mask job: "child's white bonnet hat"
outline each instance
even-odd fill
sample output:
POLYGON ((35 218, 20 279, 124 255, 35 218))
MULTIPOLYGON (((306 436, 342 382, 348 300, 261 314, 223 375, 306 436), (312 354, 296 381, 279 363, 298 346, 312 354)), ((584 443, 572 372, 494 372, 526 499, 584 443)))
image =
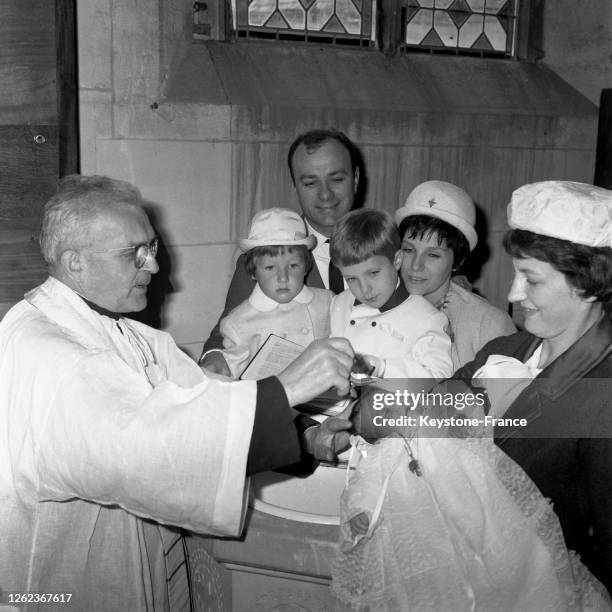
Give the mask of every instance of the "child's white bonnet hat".
POLYGON ((316 246, 316 236, 309 235, 303 218, 296 212, 289 209, 279 208, 269 208, 257 212, 251 222, 247 239, 239 239, 239 246, 242 251, 247 251, 256 247, 277 245, 290 246, 304 245, 310 250, 316 246))
POLYGON ((565 181, 545 181, 525 185, 514 191, 507 210, 509 226, 513 229, 525 230, 535 233, 593 247, 612 247, 612 191, 584 183, 565 181))
POLYGON ((438 218, 459 230, 465 237, 472 252, 478 241, 478 237, 474 228, 476 219, 476 209, 473 201, 467 192, 452 183, 436 180, 430 180, 417 185, 408 196, 404 205, 395 212, 395 221, 398 226, 407 216, 422 215, 438 218))

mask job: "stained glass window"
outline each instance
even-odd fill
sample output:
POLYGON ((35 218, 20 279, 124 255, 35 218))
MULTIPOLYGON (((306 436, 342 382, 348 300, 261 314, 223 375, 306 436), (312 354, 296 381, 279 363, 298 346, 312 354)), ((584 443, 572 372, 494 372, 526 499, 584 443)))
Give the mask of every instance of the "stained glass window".
MULTIPOLYGON (((339 44, 376 48, 388 53, 395 53, 398 48, 404 53, 420 52, 507 58, 519 56, 526 59, 528 53, 526 33, 518 40, 519 7, 527 4, 524 0, 210 0, 205 3, 194 3, 200 7, 219 6, 218 15, 224 15, 231 11, 231 27, 225 30, 229 36, 241 39, 264 39, 339 44)), ((210 10, 199 8, 196 12, 196 35, 203 27, 199 21, 210 19, 210 10)), ((526 14, 520 14, 521 30, 527 31, 526 14)), ((205 32, 200 38, 216 38, 213 34, 205 32)))
POLYGON ((420 51, 510 57, 515 56, 516 29, 518 2, 514 0, 403 0, 403 21, 404 37, 401 47, 404 52, 420 51))
POLYGON ((375 42, 376 0, 231 0, 235 34, 240 38, 267 38, 279 40, 296 40, 365 46, 373 46, 375 42))

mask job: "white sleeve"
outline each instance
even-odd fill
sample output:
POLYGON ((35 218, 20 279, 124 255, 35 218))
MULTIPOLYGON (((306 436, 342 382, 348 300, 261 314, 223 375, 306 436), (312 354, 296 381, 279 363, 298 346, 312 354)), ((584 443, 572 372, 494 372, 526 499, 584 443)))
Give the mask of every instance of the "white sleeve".
POLYGON ((453 368, 451 356, 451 340, 445 330, 448 323, 446 316, 440 312, 436 312, 424 321, 420 322, 422 330, 417 340, 406 346, 406 354, 401 357, 385 359, 384 378, 435 378, 440 379, 449 377, 453 372, 453 368))
POLYGON ((232 378, 236 380, 240 376, 252 357, 248 340, 242 336, 226 317, 221 322, 220 327, 220 331, 223 337, 223 348, 222 353, 230 370, 232 378))
MULTIPOLYGON (((31 477, 39 500, 65 500, 76 497, 102 504, 116 504, 139 516, 201 532, 238 535, 241 529, 246 490, 245 473, 257 392, 254 382, 225 383, 203 377, 199 383, 187 389, 167 380, 152 389, 146 380, 111 352, 98 352, 82 357, 58 382, 54 395, 35 403, 31 417, 33 458, 31 477)), ((27 473, 28 464, 20 468, 27 473)))

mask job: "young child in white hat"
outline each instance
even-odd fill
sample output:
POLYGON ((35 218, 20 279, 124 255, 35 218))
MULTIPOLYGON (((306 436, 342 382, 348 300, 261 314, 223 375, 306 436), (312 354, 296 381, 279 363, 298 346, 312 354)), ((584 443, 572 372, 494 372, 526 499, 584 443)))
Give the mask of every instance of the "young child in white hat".
POLYGON ((332 294, 329 290, 305 286, 304 279, 313 263, 310 251, 316 246, 316 238, 308 233, 304 222, 300 215, 292 210, 280 208, 269 208, 258 212, 251 221, 248 237, 239 241, 240 249, 246 253, 245 265, 247 271, 257 283, 249 298, 229 313, 221 322, 220 329, 223 336, 223 353, 233 378, 239 378, 251 359, 271 334, 280 336, 305 347, 314 340, 329 337, 329 311, 332 294))

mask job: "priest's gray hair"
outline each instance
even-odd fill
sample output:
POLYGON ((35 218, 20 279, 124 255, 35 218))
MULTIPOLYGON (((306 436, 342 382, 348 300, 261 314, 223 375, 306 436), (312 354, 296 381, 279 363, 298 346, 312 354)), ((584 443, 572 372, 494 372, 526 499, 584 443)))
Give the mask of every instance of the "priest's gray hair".
POLYGON ((39 240, 42 256, 50 266, 58 266, 63 251, 85 247, 89 242, 89 230, 93 221, 100 211, 111 206, 142 206, 142 196, 136 187, 127 182, 97 175, 85 176, 75 174, 64 177, 59 183, 57 192, 45 205, 39 240))

